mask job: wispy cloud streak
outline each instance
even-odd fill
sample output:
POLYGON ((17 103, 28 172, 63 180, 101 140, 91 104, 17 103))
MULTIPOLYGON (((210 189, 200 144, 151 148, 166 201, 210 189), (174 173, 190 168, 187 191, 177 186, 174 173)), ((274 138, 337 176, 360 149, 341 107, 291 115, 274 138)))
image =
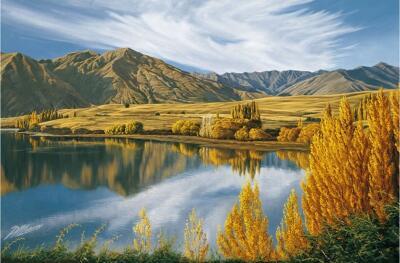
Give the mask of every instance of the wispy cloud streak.
POLYGON ((182 64, 218 72, 237 71, 260 71, 274 69, 280 70, 289 69, 310 70, 334 68, 338 58, 349 52, 349 47, 341 45, 341 39, 344 35, 360 29, 342 23, 342 14, 323 11, 314 11, 307 9, 307 4, 313 0, 279 0, 259 1, 237 0, 203 1, 193 0, 189 1, 169 0, 164 1, 146 0, 133 0, 111 1, 106 0, 88 1, 69 0, 58 3, 51 1, 42 1, 38 4, 23 5, 13 1, 3 1, 2 9, 3 21, 24 28, 31 33, 35 32, 41 37, 76 43, 91 48, 100 48, 105 49, 121 47, 130 47, 138 51, 182 64))

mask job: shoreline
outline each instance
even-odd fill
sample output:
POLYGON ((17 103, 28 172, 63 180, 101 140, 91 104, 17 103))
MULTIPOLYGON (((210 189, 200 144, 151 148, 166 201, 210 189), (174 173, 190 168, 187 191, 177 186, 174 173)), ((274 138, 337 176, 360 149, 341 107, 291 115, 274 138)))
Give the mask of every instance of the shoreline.
POLYGON ((57 138, 65 138, 69 139, 80 138, 98 138, 102 139, 111 138, 145 140, 161 142, 170 142, 194 144, 201 146, 220 148, 229 149, 250 150, 269 151, 284 150, 305 151, 309 151, 309 145, 301 143, 293 142, 263 141, 245 141, 225 140, 205 138, 196 136, 168 135, 147 135, 143 134, 127 135, 117 135, 95 134, 75 134, 61 135, 36 132, 19 132, 34 137, 57 138))

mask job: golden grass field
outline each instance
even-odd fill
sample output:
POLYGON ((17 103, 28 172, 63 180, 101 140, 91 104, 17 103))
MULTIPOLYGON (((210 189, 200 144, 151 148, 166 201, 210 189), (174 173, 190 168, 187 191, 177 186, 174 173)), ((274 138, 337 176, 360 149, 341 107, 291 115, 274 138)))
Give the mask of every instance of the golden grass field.
MULTIPOLYGON (((52 126, 58 128, 62 127, 75 128, 86 128, 91 130, 104 129, 108 128, 116 124, 121 124, 126 123, 132 120, 143 122, 145 130, 166 129, 170 129, 173 123, 181 119, 186 119, 201 120, 201 117, 207 114, 214 114, 219 113, 221 117, 230 116, 230 111, 233 106, 244 101, 239 102, 235 102, 200 103, 192 104, 147 104, 131 105, 127 108, 120 104, 109 104, 77 109, 63 109, 58 112, 68 115, 69 118, 58 119, 43 123, 40 125, 52 126), (76 117, 73 117, 75 112, 76 117)), ((330 103, 334 111, 336 111, 340 100, 343 96, 347 97, 352 105, 356 105, 362 98, 371 92, 360 92, 356 93, 314 96, 310 95, 280 97, 268 97, 254 100, 258 103, 263 123, 263 129, 275 129, 284 126, 295 125, 299 118, 314 117, 320 117, 327 104, 330 103)), ((17 117, 10 118, 1 118, 1 127, 9 127, 13 126, 17 117)), ((388 90, 384 92, 392 92, 388 90)))

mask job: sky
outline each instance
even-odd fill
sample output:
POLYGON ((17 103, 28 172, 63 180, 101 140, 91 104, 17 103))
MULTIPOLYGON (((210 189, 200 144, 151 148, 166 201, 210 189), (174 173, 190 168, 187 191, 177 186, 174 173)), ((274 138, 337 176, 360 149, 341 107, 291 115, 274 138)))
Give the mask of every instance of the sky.
POLYGON ((399 66, 399 4, 398 0, 254 0, 123 0, 116 1, 102 0, 1 0, 1 52, 21 52, 36 59, 55 58, 74 51, 90 49, 100 53, 122 47, 128 47, 148 55, 160 58, 186 71, 243 72, 295 69, 313 71, 321 69, 330 70, 338 68, 348 69, 363 65, 368 66, 383 62, 399 66))

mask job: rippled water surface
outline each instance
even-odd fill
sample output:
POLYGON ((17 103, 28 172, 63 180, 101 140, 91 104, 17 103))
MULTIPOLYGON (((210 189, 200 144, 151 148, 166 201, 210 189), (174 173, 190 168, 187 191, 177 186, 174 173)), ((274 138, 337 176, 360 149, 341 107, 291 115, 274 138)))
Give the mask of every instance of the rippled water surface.
POLYGON ((1 235, 2 241, 10 241, 18 237, 24 237, 23 244, 31 248, 41 244, 52 245, 59 230, 72 223, 80 224, 68 236, 69 243, 72 247, 80 242, 82 230, 88 236, 97 228, 104 225, 105 229, 99 237, 100 242, 119 236, 113 247, 119 248, 131 245, 133 237, 132 227, 137 221, 137 213, 142 207, 146 208, 152 224, 154 233, 158 233, 161 229, 170 236, 176 236, 178 247, 182 241, 185 218, 193 207, 205 221, 205 230, 214 246, 217 226, 222 225, 227 214, 235 202, 242 186, 248 180, 255 180, 259 182, 261 198, 263 202, 264 210, 270 219, 269 231, 274 234, 282 216, 282 207, 291 189, 295 189, 301 195, 300 182, 304 175, 304 169, 307 165, 307 152, 265 152, 246 150, 235 150, 219 149, 179 143, 167 143, 137 140, 114 139, 56 140, 36 139, 9 132, 1 132, 1 140, 1 235))

